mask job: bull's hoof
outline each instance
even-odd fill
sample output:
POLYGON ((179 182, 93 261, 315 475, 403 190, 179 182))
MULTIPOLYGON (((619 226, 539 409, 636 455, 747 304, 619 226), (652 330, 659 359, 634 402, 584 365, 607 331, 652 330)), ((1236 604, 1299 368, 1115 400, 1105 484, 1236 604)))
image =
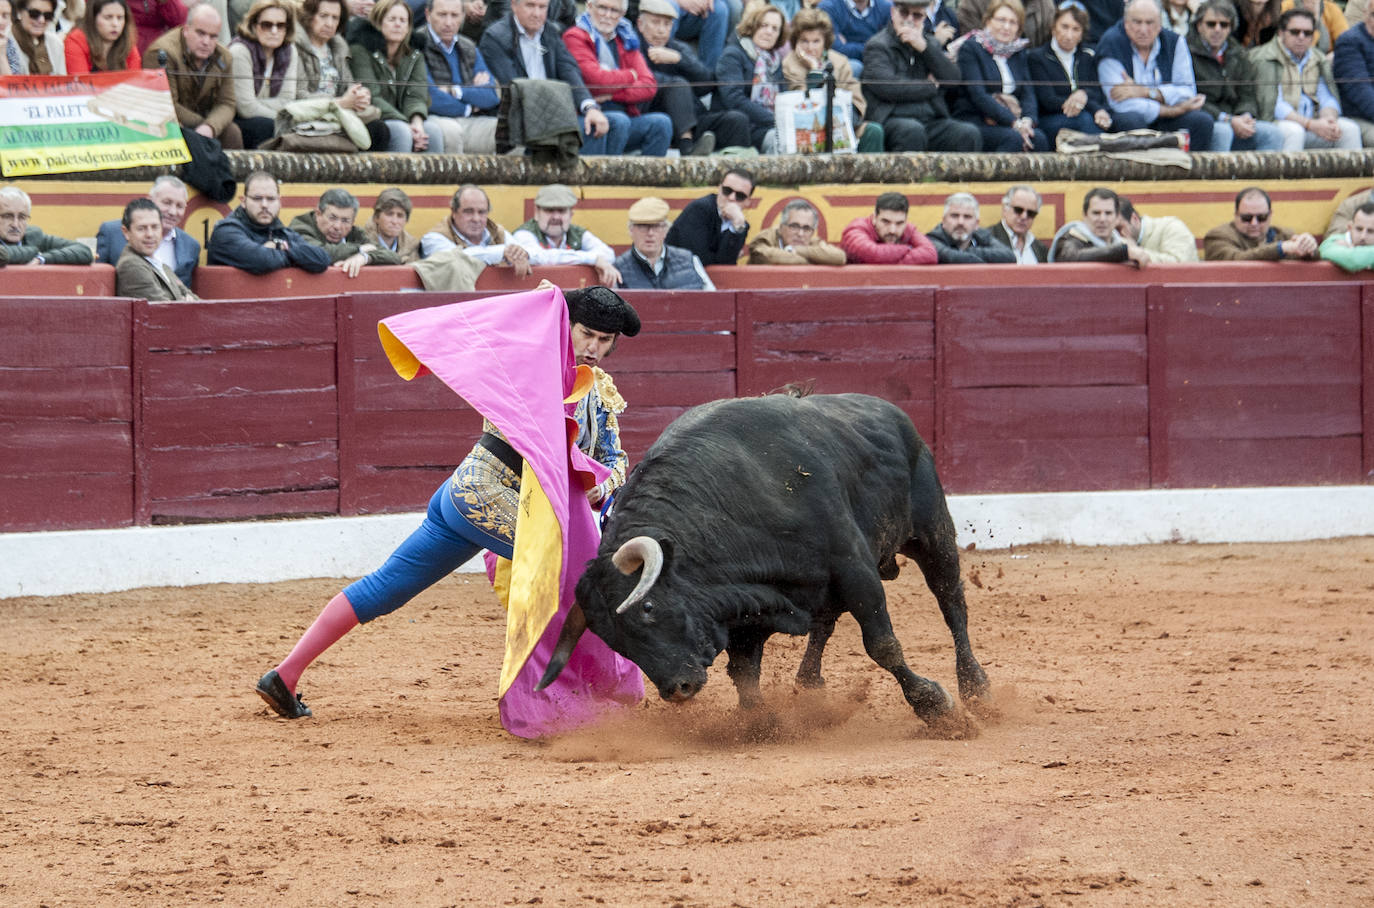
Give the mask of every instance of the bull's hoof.
POLYGON ((926 724, 931 737, 947 740, 966 740, 978 737, 981 732, 981 727, 973 717, 960 710, 955 710, 940 716, 922 719, 926 724))
POLYGON ((970 704, 974 701, 990 699, 990 684, 986 675, 981 666, 974 662, 971 667, 962 666, 956 667, 960 697, 966 704, 970 704))
POLYGON ((804 675, 800 673, 796 676, 796 682, 798 686, 804 689, 821 689, 825 687, 825 680, 819 673, 812 675, 804 675))

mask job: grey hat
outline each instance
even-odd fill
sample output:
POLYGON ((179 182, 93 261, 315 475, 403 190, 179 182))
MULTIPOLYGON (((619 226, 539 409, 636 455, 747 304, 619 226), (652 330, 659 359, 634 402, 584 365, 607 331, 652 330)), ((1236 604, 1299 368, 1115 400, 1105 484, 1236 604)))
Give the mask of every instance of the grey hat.
POLYGON ((548 209, 553 208, 573 208, 577 203, 578 199, 576 195, 568 186, 561 184, 550 184, 539 189, 534 198, 534 203, 536 207, 548 209))
POLYGON ((676 8, 666 0, 642 0, 639 4, 639 13, 649 13, 677 19, 679 14, 676 8))
POLYGON ((596 285, 589 287, 565 291, 570 323, 579 323, 592 330, 610 334, 622 334, 630 338, 639 333, 641 324, 638 314, 630 304, 614 291, 603 286, 596 285))

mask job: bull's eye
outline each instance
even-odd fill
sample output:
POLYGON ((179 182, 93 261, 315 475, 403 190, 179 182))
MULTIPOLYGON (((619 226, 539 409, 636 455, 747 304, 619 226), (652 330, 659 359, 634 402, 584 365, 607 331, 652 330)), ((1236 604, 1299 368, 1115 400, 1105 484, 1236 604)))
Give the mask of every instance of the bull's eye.
POLYGON ((645 615, 648 615, 652 613, 654 609, 654 603, 650 600, 647 599, 642 602, 642 610, 645 615))

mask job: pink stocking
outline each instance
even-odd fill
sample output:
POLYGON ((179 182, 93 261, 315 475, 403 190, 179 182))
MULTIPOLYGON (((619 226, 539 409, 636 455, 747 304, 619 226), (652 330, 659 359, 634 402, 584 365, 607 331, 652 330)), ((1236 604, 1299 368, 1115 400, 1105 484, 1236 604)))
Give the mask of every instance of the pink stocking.
POLYGON ((282 680, 290 691, 294 693, 301 674, 318 657, 359 623, 352 605, 344 593, 340 592, 330 600, 284 661, 276 669, 282 680))

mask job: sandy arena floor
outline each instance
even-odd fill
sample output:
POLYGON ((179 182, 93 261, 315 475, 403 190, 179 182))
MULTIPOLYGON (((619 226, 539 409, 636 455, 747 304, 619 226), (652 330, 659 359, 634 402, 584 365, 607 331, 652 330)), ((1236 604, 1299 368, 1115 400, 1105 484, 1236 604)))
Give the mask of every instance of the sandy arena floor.
MULTIPOLYGON (((681 708, 653 698, 612 725, 540 745, 504 734, 493 702, 503 635, 500 609, 480 577, 458 576, 335 647, 303 677, 302 691, 317 717, 293 723, 271 717, 251 689, 340 585, 328 580, 0 601, 0 760, 6 768, 0 798, 0 905, 392 905, 861 906, 918 905, 1374 905, 1374 537, 1320 543, 1103 549, 1052 547, 964 554, 974 647, 991 677, 1000 712, 974 740, 934 740, 907 708, 894 681, 864 657, 853 620, 843 620, 826 656, 827 691, 800 695, 790 685, 803 641, 774 637, 763 665, 769 711, 740 715, 720 659, 702 696, 681 708)), ((953 688, 953 651, 932 599, 911 569, 888 587, 894 621, 913 668, 953 688)))

